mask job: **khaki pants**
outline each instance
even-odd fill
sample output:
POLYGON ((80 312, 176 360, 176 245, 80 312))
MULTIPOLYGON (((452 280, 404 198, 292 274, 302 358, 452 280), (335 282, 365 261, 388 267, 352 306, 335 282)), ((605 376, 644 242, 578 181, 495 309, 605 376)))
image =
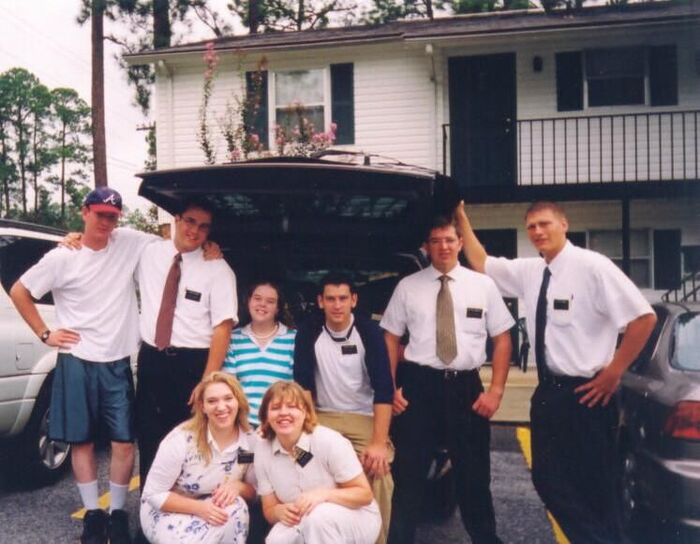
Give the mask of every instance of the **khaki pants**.
MULTIPOLYGON (((370 442, 373 432, 373 416, 339 412, 318 412, 318 417, 321 424, 333 429, 345 436, 352 444, 357 454, 361 454, 370 442)), ((375 499, 378 504, 383 524, 376 544, 386 544, 391 515, 391 508, 394 485, 392 476, 389 472, 385 477, 377 478, 368 477, 375 499)), ((393 445, 389 441, 389 462, 393 462, 394 454, 393 445)))

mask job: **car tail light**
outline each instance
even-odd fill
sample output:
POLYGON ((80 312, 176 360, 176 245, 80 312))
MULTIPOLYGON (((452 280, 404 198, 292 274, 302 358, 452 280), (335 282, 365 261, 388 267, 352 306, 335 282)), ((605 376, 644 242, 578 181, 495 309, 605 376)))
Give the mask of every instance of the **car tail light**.
POLYGON ((674 438, 690 440, 700 440, 700 402, 684 401, 676 405, 666 421, 664 429, 665 434, 674 438))

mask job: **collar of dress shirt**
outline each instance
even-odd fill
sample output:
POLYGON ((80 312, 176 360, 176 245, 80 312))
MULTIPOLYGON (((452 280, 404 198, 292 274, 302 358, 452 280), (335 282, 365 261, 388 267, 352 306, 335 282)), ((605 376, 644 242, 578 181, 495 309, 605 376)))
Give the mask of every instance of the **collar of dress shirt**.
MULTIPOLYGON (((461 266, 458 262, 451 270, 446 273, 447 276, 454 280, 457 276, 461 266)), ((436 280, 440 278, 444 273, 440 271, 431 264, 428 269, 431 273, 432 277, 436 280)))
MULTIPOLYGON (((296 444, 296 446, 308 452, 310 449, 311 435, 303 431, 300 437, 296 444)), ((277 437, 273 439, 272 449, 274 454, 280 453, 284 454, 289 455, 289 454, 281 445, 277 437)))
POLYGON ((243 437, 245 436, 245 432, 239 426, 239 432, 238 439, 234 442, 222 450, 221 451, 219 447, 214 439, 209 428, 207 428, 207 441, 212 451, 215 451, 220 454, 236 451, 240 447, 246 449, 247 445, 247 440, 245 445, 243 442, 243 437))
POLYGON ((562 249, 548 265, 545 263, 546 266, 548 266, 552 275, 555 275, 562 270, 574 249, 573 244, 567 240, 564 247, 562 249))

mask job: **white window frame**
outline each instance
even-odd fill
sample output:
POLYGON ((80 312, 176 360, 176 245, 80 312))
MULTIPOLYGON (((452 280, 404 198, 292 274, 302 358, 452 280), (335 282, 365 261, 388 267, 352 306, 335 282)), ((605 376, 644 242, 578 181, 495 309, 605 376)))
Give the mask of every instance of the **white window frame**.
MULTIPOLYGON (((643 289, 652 289, 654 285, 654 271, 653 264, 654 260, 653 251, 653 229, 640 228, 638 229, 631 229, 631 232, 637 232, 646 234, 648 253, 645 255, 640 255, 630 254, 630 261, 646 261, 648 269, 648 285, 637 285, 643 289)), ((586 242, 587 247, 604 255, 611 259, 613 262, 618 261, 617 265, 621 268, 621 262, 623 258, 623 254, 617 255, 610 255, 603 253, 597 249, 591 247, 592 237, 597 233, 618 233, 622 238, 622 232, 620 229, 608 228, 601 228, 599 229, 589 229, 586 233, 587 237, 586 242)), ((632 252, 632 247, 629 251, 632 252)))
MULTIPOLYGON (((323 109, 324 125, 321 130, 325 132, 330 129, 332 112, 331 111, 331 91, 330 70, 330 66, 313 66, 311 67, 282 69, 269 72, 268 91, 268 129, 270 136, 270 143, 271 149, 274 144, 275 130, 275 125, 277 125, 277 114, 278 106, 276 100, 276 81, 278 73, 282 73, 310 71, 322 71, 323 93, 323 109)), ((312 104, 317 107, 320 104, 312 104)))

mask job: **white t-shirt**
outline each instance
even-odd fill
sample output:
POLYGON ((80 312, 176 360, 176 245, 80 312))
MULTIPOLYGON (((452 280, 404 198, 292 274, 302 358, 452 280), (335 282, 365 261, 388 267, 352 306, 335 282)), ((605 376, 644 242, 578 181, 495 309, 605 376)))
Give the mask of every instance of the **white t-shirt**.
MULTIPOLYGON (((564 248, 549 264, 551 276, 547 293, 547 318, 545 341, 547 365, 554 374, 572 376, 591 377, 610 362, 614 353, 618 333, 631 321, 645 314, 653 313, 651 306, 630 279, 608 258, 598 253, 575 246, 568 241, 564 248)), ((546 263, 542 258, 509 259, 490 257, 486 260, 485 271, 496 283, 504 295, 517 297, 524 300, 528 333, 534 346, 537 301, 546 263)))
POLYGON ((72 347, 59 350, 93 362, 107 362, 124 358, 137 351, 139 338, 138 323, 138 312, 134 281, 134 272, 144 247, 158 238, 154 236, 129 229, 118 229, 113 231, 105 248, 96 251, 84 246, 79 251, 58 247, 50 251, 20 278, 21 283, 28 289, 34 298, 39 299, 49 291, 53 294, 57 327, 74 330, 80 334, 80 341, 72 347))
MULTIPOLYGON (((347 412, 373 416, 373 402, 374 394, 365 362, 365 348, 357 329, 351 325, 352 329, 350 336, 346 341, 340 342, 334 341, 325 329, 320 334, 315 344, 316 365, 315 372, 315 381, 317 400, 317 407, 319 411, 332 411, 347 412), (343 346, 348 353, 343 354, 343 346)), ((339 332, 331 331, 332 336, 346 338, 350 327, 344 331, 339 332)))
MULTIPOLYGON (((214 327, 229 319, 237 322, 237 303, 236 280, 234 272, 223 259, 204 261, 202 248, 182 254, 181 273, 175 310, 171 340, 171 345, 175 347, 198 348, 209 348, 214 327)), ((140 327, 142 341, 155 346, 155 329, 166 279, 177 251, 172 240, 163 240, 151 245, 141 257, 137 271, 137 277, 141 298, 141 314, 140 327)))
POLYGON ((410 336, 408 345, 405 351, 405 358, 410 361, 441 370, 471 370, 479 368, 486 360, 485 348, 487 336, 494 337, 510 329, 515 323, 493 281, 487 276, 458 265, 446 274, 453 279, 447 283, 453 302, 457 350, 457 356, 449 365, 445 365, 436 355, 436 312, 437 296, 441 286, 440 277, 442 273, 432 265, 401 280, 395 290, 380 323, 381 327, 392 334, 402 336, 407 330, 410 336))

